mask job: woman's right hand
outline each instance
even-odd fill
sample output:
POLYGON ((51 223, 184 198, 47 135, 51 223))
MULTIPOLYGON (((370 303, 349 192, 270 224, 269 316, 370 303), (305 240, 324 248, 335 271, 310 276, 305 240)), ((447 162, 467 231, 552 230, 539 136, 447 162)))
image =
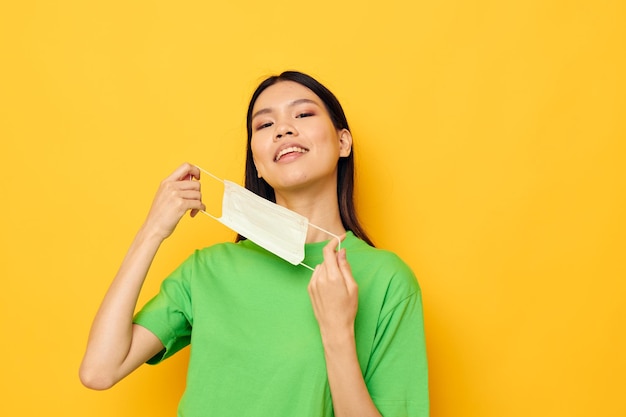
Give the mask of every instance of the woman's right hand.
POLYGON ((154 355, 164 348, 162 343, 154 334, 138 325, 133 325, 133 316, 141 288, 161 242, 171 234, 182 217, 189 209, 193 215, 206 208, 201 200, 200 183, 192 179, 200 179, 200 170, 191 164, 183 164, 162 182, 157 192, 146 220, 130 247, 115 278, 105 296, 93 322, 85 354, 80 369, 80 378, 85 386, 95 389, 105 389, 112 386, 154 355))
POLYGON ((191 210, 190 214, 193 218, 200 210, 205 210, 206 208, 202 201, 200 182, 192 179, 200 180, 200 171, 196 166, 186 163, 175 170, 172 174, 162 181, 156 194, 144 225, 144 229, 162 239, 169 237, 176 227, 179 221, 187 211, 191 210))

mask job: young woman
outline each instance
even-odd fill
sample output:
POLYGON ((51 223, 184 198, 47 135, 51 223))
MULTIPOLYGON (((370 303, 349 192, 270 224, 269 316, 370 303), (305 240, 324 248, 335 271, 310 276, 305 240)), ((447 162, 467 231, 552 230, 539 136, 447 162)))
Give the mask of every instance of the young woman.
POLYGON ((374 248, 357 219, 353 201, 354 156, 352 138, 343 110, 333 94, 310 76, 297 72, 286 72, 263 81, 251 97, 247 117, 248 142, 245 186, 256 194, 307 217, 311 223, 343 238, 340 251, 336 240, 317 228, 308 228, 303 264, 317 265, 314 271, 291 264, 239 235, 236 243, 222 243, 197 251, 163 282, 159 293, 133 317, 137 299, 150 265, 161 243, 172 233, 181 217, 188 211, 193 216, 205 208, 200 193, 200 169, 185 163, 162 182, 148 215, 131 246, 94 320, 80 372, 82 383, 93 389, 108 389, 143 363, 159 363, 190 343, 191 349, 186 389, 179 406, 179 416, 279 416, 292 417, 359 416, 427 416, 429 412, 427 370, 420 288, 412 272, 395 254, 374 248))

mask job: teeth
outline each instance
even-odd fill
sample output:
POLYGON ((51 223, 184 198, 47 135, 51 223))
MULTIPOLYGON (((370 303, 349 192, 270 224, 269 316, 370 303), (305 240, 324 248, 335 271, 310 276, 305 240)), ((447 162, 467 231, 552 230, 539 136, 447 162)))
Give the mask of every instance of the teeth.
POLYGON ((275 161, 277 161, 283 156, 286 154, 293 152, 306 153, 307 151, 308 150, 298 147, 289 147, 280 151, 277 155, 275 159, 275 161))

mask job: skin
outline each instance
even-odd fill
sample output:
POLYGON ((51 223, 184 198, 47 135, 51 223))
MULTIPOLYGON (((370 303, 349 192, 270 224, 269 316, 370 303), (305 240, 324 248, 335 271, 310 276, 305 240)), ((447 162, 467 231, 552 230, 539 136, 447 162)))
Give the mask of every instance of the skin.
MULTIPOLYGON (((274 189, 277 203, 306 216, 313 223, 338 235, 346 234, 340 218, 336 192, 338 158, 350 155, 352 140, 349 130, 336 130, 321 100, 311 91, 297 83, 286 81, 269 86, 259 97, 254 107, 252 146, 254 161, 259 173, 274 189), (293 147, 306 151, 289 153, 276 161, 276 155, 282 149, 293 147)), ((84 385, 93 389, 108 389, 164 348, 162 343, 148 330, 131 322, 141 288, 151 264, 161 244, 175 229, 182 216, 188 212, 193 216, 204 209, 199 183, 200 172, 194 165, 183 164, 161 183, 145 221, 136 236, 95 317, 79 374, 84 385)), ((312 307, 320 328, 334 410, 337 417, 360 416, 380 416, 367 390, 357 358, 354 325, 358 304, 358 288, 350 269, 345 250, 336 251, 337 241, 332 238, 323 250, 324 261, 314 269, 308 288, 312 307)), ((325 233, 310 227, 307 243, 329 240, 325 233)))

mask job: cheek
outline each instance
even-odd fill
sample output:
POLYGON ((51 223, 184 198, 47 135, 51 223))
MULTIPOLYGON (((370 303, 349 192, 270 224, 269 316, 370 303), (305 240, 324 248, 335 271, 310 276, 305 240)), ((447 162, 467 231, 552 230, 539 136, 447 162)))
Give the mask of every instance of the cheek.
POLYGON ((253 139, 250 144, 250 148, 252 152, 252 156, 254 164, 257 170, 258 176, 260 179, 263 175, 263 165, 262 163, 263 159, 262 157, 263 153, 263 149, 259 146, 259 142, 253 139))
POLYGON ((271 144, 271 138, 269 141, 266 134, 265 136, 262 132, 258 132, 253 134, 251 138, 250 146, 253 153, 259 157, 264 150, 268 147, 268 144, 271 144))

